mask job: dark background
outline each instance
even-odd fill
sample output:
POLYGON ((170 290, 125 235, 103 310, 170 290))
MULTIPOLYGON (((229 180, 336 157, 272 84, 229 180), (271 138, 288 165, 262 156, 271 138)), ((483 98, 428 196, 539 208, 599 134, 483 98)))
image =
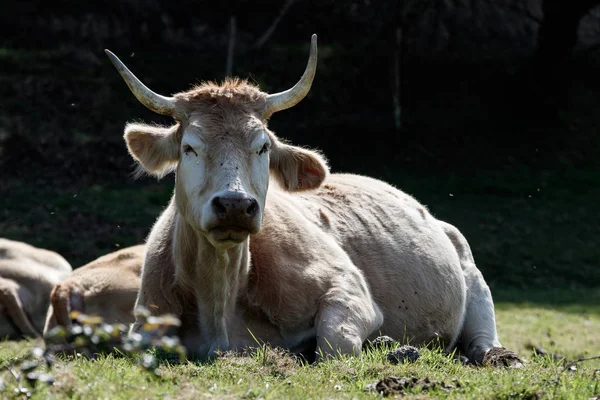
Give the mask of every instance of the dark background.
POLYGON ((56 250, 76 267, 117 248, 142 242, 172 192, 173 178, 132 180, 133 167, 121 135, 126 121, 170 123, 169 119, 151 113, 135 100, 102 51, 109 47, 152 89, 167 96, 202 80, 222 80, 231 64, 231 73, 257 83, 267 93, 292 87, 305 69, 311 33, 319 35, 319 64, 312 90, 302 103, 271 118, 270 129, 296 144, 320 149, 329 158, 332 170, 368 174, 390 182, 418 198, 436 215, 461 229, 471 244, 477 262, 491 286, 575 287, 600 285, 600 159, 600 1, 499 0, 327 1, 288 0, 248 1, 67 1, 49 2, 25 0, 11 4, 0 16, 0 235, 56 250))

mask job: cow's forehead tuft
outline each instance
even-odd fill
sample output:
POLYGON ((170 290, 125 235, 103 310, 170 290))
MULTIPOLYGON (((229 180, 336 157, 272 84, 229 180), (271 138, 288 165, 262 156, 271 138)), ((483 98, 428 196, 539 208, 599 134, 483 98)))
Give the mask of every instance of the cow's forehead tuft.
POLYGON ((266 102, 266 94, 260 91, 258 87, 245 80, 233 78, 219 84, 212 82, 206 82, 196 86, 188 91, 174 95, 181 107, 185 109, 191 125, 197 126, 194 130, 206 140, 210 140, 214 137, 220 138, 236 136, 246 140, 252 140, 254 134, 266 128, 266 122, 262 118, 266 102))
POLYGON ((212 106, 218 105, 221 106, 242 106, 249 107, 264 106, 266 95, 255 85, 239 78, 229 78, 219 84, 212 82, 205 82, 197 85, 188 91, 176 94, 175 96, 180 102, 187 103, 187 107, 212 106))

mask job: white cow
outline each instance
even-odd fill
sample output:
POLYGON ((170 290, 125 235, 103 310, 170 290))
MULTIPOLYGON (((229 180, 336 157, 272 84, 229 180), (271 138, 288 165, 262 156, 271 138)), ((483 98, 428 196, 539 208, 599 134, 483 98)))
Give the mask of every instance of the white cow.
MULTIPOLYGON (((180 335, 186 348, 196 357, 211 357, 219 350, 238 349, 257 344, 254 338, 295 351, 314 351, 315 340, 320 354, 360 354, 362 342, 382 334, 420 344, 440 342, 449 350, 457 347, 474 362, 481 362, 487 351, 500 345, 496 331, 492 294, 474 263, 467 241, 456 228, 435 218, 418 201, 388 184, 362 175, 330 174, 325 160, 317 152, 283 143, 266 125, 271 114, 296 105, 309 91, 316 69, 317 45, 313 34, 308 65, 300 81, 288 91, 268 95, 244 80, 228 79, 220 85, 208 82, 171 97, 159 96, 141 83, 110 51, 106 52, 138 100, 155 112, 173 117, 177 122, 169 128, 130 123, 124 131, 128 149, 143 171, 158 177, 176 170, 175 195, 150 232, 137 305, 149 308, 155 314, 174 313, 182 319, 180 335)), ((139 321, 132 326, 134 332, 140 329, 139 321)))
POLYGON ((21 336, 40 337, 44 324, 45 316, 53 286, 70 273, 72 269, 69 263, 61 256, 55 252, 34 247, 28 244, 7 239, 0 238, 0 339, 8 338, 15 339, 21 336))

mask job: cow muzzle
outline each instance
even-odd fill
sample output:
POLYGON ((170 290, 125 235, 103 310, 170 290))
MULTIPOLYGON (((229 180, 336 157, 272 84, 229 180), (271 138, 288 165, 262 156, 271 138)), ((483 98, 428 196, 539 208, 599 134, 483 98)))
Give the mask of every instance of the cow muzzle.
POLYGON ((260 207, 256 199, 244 193, 231 191, 216 194, 210 201, 210 205, 212 216, 210 224, 207 226, 207 230, 214 240, 219 242, 224 241, 229 241, 240 242, 246 239, 249 234, 257 233, 260 229, 260 207))

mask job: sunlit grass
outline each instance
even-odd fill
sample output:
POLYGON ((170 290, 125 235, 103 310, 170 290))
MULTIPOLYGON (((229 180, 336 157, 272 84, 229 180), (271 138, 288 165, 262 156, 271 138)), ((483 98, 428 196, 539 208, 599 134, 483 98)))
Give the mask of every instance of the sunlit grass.
MULTIPOLYGON (((115 399, 150 398, 191 399, 205 397, 258 399, 305 398, 376 398, 377 394, 364 390, 368 385, 388 376, 426 378, 453 386, 449 389, 435 387, 424 393, 419 386, 405 390, 409 398, 506 399, 520 398, 587 399, 600 394, 600 383, 596 369, 600 367, 599 360, 579 362, 574 370, 565 369, 566 361, 555 361, 548 356, 542 357, 534 356, 530 346, 542 347, 549 352, 561 354, 571 360, 584 356, 600 355, 600 342, 597 333, 600 328, 600 315, 597 308, 591 306, 588 311, 574 313, 559 305, 555 307, 504 303, 497 303, 498 330, 504 346, 519 352, 527 361, 522 369, 497 369, 482 367, 463 366, 437 350, 421 350, 422 355, 415 363, 392 365, 386 360, 386 349, 367 350, 359 357, 343 357, 311 365, 298 360, 282 352, 263 347, 246 356, 224 355, 213 362, 184 362, 180 364, 163 363, 159 368, 160 378, 143 370, 136 359, 108 355, 92 361, 81 358, 59 361, 53 370, 55 381, 53 386, 39 385, 31 391, 33 399, 60 398, 108 398, 115 399)), ((26 354, 34 345, 30 342, 0 342, 0 377, 6 386, 0 397, 14 398, 15 380, 4 367, 26 354)))
MULTIPOLYGON (((504 290, 500 297, 504 300, 496 302, 497 327, 502 344, 522 354, 531 354, 533 347, 541 348, 548 352, 564 356, 571 360, 579 358, 600 355, 600 303, 586 303, 591 299, 597 298, 600 290, 592 289, 571 291, 565 290, 538 290, 523 292, 516 290, 504 290), (510 292, 515 293, 511 302, 509 295, 510 292), (581 303, 576 303, 577 298, 581 299, 581 303), (566 302, 571 299, 571 303, 566 302), (541 296, 545 293, 546 297, 541 296)), ((600 360, 586 361, 586 366, 600 368, 600 360)))

